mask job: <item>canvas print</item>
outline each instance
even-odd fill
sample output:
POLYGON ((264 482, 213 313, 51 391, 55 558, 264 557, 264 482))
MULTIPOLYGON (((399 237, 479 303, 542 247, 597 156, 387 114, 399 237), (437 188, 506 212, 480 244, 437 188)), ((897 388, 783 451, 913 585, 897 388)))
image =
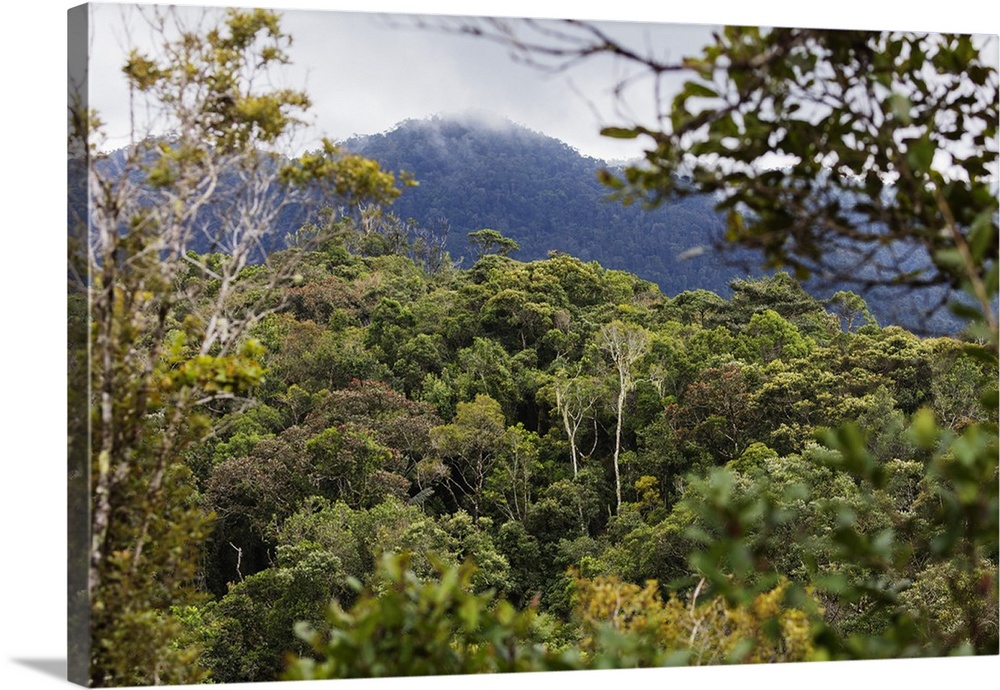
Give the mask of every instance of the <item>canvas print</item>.
POLYGON ((101 687, 982 655, 998 654, 997 516, 998 36, 932 33, 114 4, 96 3, 69 10, 68 268, 69 676, 77 684, 101 687))

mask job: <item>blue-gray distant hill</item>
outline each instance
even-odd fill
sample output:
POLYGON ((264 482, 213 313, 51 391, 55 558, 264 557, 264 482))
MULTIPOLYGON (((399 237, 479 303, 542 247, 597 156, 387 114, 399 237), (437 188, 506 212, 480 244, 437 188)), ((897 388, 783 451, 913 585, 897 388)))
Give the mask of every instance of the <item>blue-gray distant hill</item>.
MULTIPOLYGON (((489 227, 516 241, 522 249, 512 256, 524 260, 544 258, 551 250, 559 251, 615 269, 626 270, 657 284, 667 296, 687 290, 706 289, 728 297, 730 280, 762 274, 760 256, 745 250, 714 251, 723 232, 723 218, 714 210, 715 200, 705 196, 689 196, 650 210, 609 200, 609 190, 597 180, 598 170, 609 167, 605 162, 585 156, 561 141, 504 120, 480 116, 438 117, 405 121, 389 132, 351 139, 342 144, 350 150, 375 159, 386 169, 410 172, 418 182, 394 203, 394 212, 429 228, 448 228, 447 250, 467 267, 474 256, 467 237, 469 232, 489 227)), ((881 324, 895 323, 922 333, 955 333, 961 324, 940 307, 942 291, 917 294, 883 289, 863 294, 881 324)), ((857 289, 855 285, 807 285, 816 298, 827 298, 839 289, 857 289)))
POLYGON ((697 255, 723 227, 710 198, 687 198, 652 212, 608 200, 609 190, 597 180, 597 172, 608 164, 585 156, 563 142, 509 122, 475 117, 449 118, 437 117, 427 120, 407 120, 390 132, 344 141, 345 148, 375 159, 385 168, 413 173, 419 186, 407 189, 392 207, 397 214, 431 228, 448 227, 447 248, 454 259, 463 258, 466 266, 474 256, 466 238, 469 232, 489 227, 518 242, 522 249, 512 256, 525 260, 544 258, 553 249, 615 269, 627 270, 658 284, 668 294, 701 287, 726 292, 729 279, 747 273, 725 266, 712 252, 697 255))

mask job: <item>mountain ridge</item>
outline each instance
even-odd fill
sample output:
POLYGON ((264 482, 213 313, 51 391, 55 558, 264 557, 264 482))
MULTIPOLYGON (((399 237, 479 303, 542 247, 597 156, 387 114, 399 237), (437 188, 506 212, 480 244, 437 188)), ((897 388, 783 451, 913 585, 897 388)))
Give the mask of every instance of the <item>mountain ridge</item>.
POLYGON ((386 169, 411 173, 418 183, 393 203, 395 213, 429 227, 445 223, 450 227, 447 247, 452 256, 468 265, 467 233, 491 227, 519 243, 521 250, 512 256, 523 260, 542 259, 551 251, 559 251, 615 269, 628 270, 673 292, 704 287, 709 284, 724 290, 731 275, 720 272, 718 252, 709 250, 709 235, 721 235, 724 220, 715 212, 712 198, 693 197, 650 211, 609 200, 610 190, 598 180, 597 172, 608 166, 604 161, 584 155, 564 142, 506 120, 486 124, 478 117, 435 116, 429 119, 404 121, 388 132, 345 140, 341 145, 349 151, 375 159, 386 169), (613 233, 615 242, 606 240, 613 233))
MULTIPOLYGON (((765 276, 763 257, 757 252, 730 245, 722 252, 725 223, 713 197, 692 194, 649 209, 610 200, 610 190, 597 179, 599 169, 617 170, 603 161, 584 155, 562 141, 501 118, 486 119, 477 114, 406 120, 387 132, 344 140, 343 148, 376 160, 385 169, 412 174, 418 183, 393 203, 394 213, 428 227, 448 227, 446 249, 464 266, 471 264, 466 234, 484 228, 495 229, 521 245, 513 257, 523 260, 543 259, 554 250, 616 270, 624 270, 657 284, 665 294, 675 295, 688 290, 706 289, 725 297, 730 294, 731 280, 765 276)), ((815 278, 805 283, 812 295, 825 300, 839 290, 861 291, 880 322, 901 324, 911 330, 930 334, 959 332, 963 324, 941 307, 946 288, 913 293, 901 288, 882 288, 863 291, 855 285, 828 283, 815 278)))
MULTIPOLYGON (((462 267, 470 267, 475 255, 467 234, 485 228, 495 229, 521 246, 511 257, 525 261, 547 258, 552 252, 561 252, 610 269, 626 271, 658 285, 662 293, 672 296, 686 291, 704 289, 728 298, 731 281, 767 276, 760 253, 730 245, 722 252, 725 223, 712 196, 693 195, 671 200, 654 209, 625 205, 610 198, 611 191, 598 179, 598 170, 622 170, 580 152, 568 144, 504 118, 476 113, 405 120, 392 129, 376 134, 354 136, 339 143, 343 149, 376 160, 384 170, 412 175, 417 182, 392 203, 392 211, 402 219, 411 219, 432 235, 436 233, 453 259, 462 267)), ((812 296, 826 300, 839 289, 860 292, 881 324, 898 324, 912 331, 928 334, 954 334, 962 330, 962 322, 940 307, 948 295, 945 288, 914 293, 903 288, 862 291, 855 286, 831 284, 815 279, 803 283, 812 296)), ((304 207, 288 208, 262 243, 261 252, 277 251, 307 218, 304 207)), ((104 163, 109 171, 117 170, 121 151, 108 154, 104 163)), ((199 239, 191 249, 202 252, 219 250, 199 239)), ((84 200, 78 197, 70 203, 78 207, 84 200)))

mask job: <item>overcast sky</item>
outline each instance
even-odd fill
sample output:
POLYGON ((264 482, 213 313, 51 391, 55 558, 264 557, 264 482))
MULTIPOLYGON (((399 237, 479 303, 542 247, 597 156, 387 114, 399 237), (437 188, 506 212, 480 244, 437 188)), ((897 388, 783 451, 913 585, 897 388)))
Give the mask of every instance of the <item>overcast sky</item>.
MULTIPOLYGON (((641 142, 608 139, 599 135, 600 127, 637 121, 651 124, 655 112, 650 81, 638 82, 618 99, 612 88, 630 73, 628 64, 608 58, 588 60, 567 70, 552 72, 515 61, 507 48, 485 40, 417 27, 414 15, 296 8, 310 3, 275 2, 283 12, 283 28, 295 38, 291 53, 293 64, 283 72, 288 85, 305 89, 313 99, 311 137, 328 136, 338 140, 354 135, 387 131, 405 119, 477 111, 495 114, 560 139, 587 155, 609 160, 639 156, 641 142)), ((122 27, 131 22, 137 26, 135 13, 112 4, 96 9, 92 46, 92 103, 108 123, 113 145, 121 145, 127 132, 127 94, 120 71, 126 45, 146 40, 141 28, 127 36, 122 27)), ((664 23, 662 14, 648 14, 659 22, 611 21, 600 26, 629 45, 652 49, 659 58, 673 60, 699 53, 725 14, 694 15, 694 23, 664 23)), ((532 10, 519 4, 425 2, 403 6, 433 13, 469 12, 481 7, 483 14, 532 14, 544 16, 580 16, 581 9, 574 11, 552 2, 536 3, 532 10)), ((311 4, 315 6, 356 10, 360 3, 346 1, 311 4)), ((399 3, 367 2, 365 8, 398 10, 399 3)), ((928 28, 928 24, 906 24, 917 20, 900 18, 894 28, 928 28)), ((732 19, 743 24, 754 16, 736 15, 732 19)), ((966 26, 940 27, 977 30, 978 23, 966 26)), ((874 17, 868 28, 885 27, 874 17)), ((857 26, 851 22, 833 23, 828 26, 857 26)), ((775 23, 765 12, 759 21, 775 23)), ((603 17, 598 7, 589 17, 603 17)), ((666 86, 680 83, 680 74, 666 86)))
MULTIPOLYGON (((421 18, 414 15, 285 9, 281 26, 295 39, 290 52, 293 64, 282 71, 287 85, 305 89, 313 100, 313 135, 339 139, 389 130, 405 119, 477 111, 505 118, 561 139, 588 155, 606 159, 639 155, 636 144, 599 136, 601 126, 623 123, 622 113, 648 123, 654 112, 651 88, 647 82, 633 85, 624 101, 615 97, 613 87, 636 69, 608 58, 590 60, 566 70, 545 69, 516 61, 507 47, 486 40, 419 26, 421 18)), ((94 17, 91 102, 107 123, 112 146, 122 145, 128 132, 128 96, 120 70, 128 44, 146 45, 148 33, 136 11, 116 5, 96 5, 94 17)), ((631 45, 654 46, 659 57, 675 59, 698 52, 710 39, 710 26, 613 22, 602 27, 631 45)), ((440 27, 445 20, 440 17, 423 18, 440 27)))

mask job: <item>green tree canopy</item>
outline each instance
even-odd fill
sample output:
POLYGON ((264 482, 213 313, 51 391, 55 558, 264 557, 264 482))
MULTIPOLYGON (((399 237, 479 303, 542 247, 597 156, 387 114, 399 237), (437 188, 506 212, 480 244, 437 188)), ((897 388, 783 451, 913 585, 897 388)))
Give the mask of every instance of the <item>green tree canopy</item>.
POLYGON ((510 238, 505 237, 498 231, 491 229, 482 229, 468 233, 470 243, 475 250, 477 260, 484 256, 494 254, 502 256, 507 256, 520 248, 517 242, 510 238))

